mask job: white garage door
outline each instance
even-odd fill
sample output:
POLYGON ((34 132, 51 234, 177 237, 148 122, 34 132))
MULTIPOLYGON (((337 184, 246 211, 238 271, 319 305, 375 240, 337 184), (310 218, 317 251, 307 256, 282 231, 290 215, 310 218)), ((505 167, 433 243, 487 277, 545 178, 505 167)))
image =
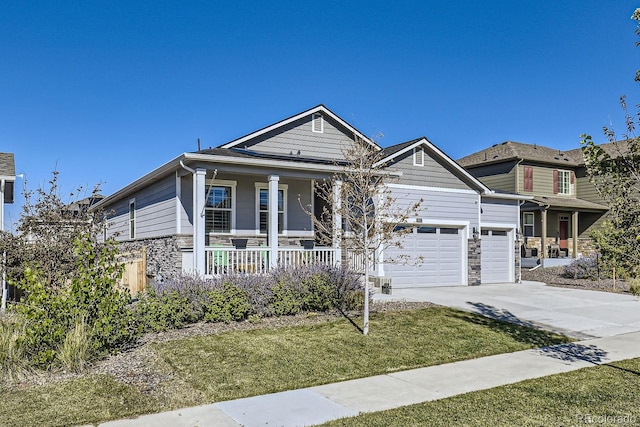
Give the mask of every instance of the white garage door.
POLYGON ((402 248, 392 247, 385 251, 385 259, 397 260, 395 263, 385 264, 386 275, 392 276, 392 287, 397 288, 435 286, 463 285, 462 238, 462 230, 457 228, 421 226, 412 227, 411 233, 403 235, 402 248))
POLYGON ((511 275, 512 243, 508 232, 504 230, 483 229, 481 237, 481 283, 498 283, 513 282, 511 275))

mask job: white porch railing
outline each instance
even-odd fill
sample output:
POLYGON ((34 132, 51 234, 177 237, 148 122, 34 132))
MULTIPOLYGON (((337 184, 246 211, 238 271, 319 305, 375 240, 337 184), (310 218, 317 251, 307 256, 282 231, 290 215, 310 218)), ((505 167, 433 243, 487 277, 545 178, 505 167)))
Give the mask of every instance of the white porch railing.
MULTIPOLYGON (((269 271, 269 247, 262 247, 239 249, 232 247, 205 247, 205 275, 218 275, 232 273, 263 274, 269 271)), ((336 265, 336 249, 329 247, 318 247, 309 250, 301 247, 279 247, 278 252, 278 267, 284 268, 320 264, 336 265)))

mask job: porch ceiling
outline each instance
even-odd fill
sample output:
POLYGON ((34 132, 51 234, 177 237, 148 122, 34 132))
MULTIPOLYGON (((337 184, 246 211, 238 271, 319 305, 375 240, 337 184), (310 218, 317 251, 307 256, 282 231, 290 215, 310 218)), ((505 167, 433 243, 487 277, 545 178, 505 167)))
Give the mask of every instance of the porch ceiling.
POLYGON ((550 196, 534 196, 532 200, 528 201, 523 205, 522 210, 527 210, 527 208, 538 208, 542 206, 547 206, 551 209, 568 209, 582 211, 592 211, 603 212, 609 210, 606 206, 585 200, 581 199, 550 196))

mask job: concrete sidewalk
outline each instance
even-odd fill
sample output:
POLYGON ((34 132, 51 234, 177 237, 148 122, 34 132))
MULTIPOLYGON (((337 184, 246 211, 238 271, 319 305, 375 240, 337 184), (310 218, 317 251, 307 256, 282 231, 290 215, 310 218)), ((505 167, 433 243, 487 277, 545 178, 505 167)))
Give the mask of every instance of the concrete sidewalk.
POLYGON ((267 395, 227 401, 169 412, 149 415, 134 419, 109 422, 99 425, 103 427, 199 426, 299 426, 320 424, 328 421, 361 413, 379 411, 448 397, 477 390, 485 389, 615 361, 640 357, 640 331, 554 346, 486 357, 453 363, 411 370, 267 395))

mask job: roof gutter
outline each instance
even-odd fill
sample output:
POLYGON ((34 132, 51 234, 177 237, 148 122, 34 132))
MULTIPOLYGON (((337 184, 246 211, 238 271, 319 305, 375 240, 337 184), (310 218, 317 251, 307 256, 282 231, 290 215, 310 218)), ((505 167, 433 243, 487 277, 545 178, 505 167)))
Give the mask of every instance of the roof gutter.
MULTIPOLYGON (((338 165, 325 165, 303 162, 296 162, 281 160, 245 158, 205 154, 191 153, 182 153, 182 154, 134 181, 89 208, 90 211, 95 211, 112 202, 128 195, 134 192, 160 177, 180 168, 184 169, 191 173, 195 170, 186 164, 191 162, 218 163, 244 166, 265 167, 279 168, 287 170, 292 170, 309 172, 330 173, 336 173, 345 172, 345 167, 338 165)), ((402 172, 397 172, 385 171, 384 174, 392 176, 402 176, 402 172)))

